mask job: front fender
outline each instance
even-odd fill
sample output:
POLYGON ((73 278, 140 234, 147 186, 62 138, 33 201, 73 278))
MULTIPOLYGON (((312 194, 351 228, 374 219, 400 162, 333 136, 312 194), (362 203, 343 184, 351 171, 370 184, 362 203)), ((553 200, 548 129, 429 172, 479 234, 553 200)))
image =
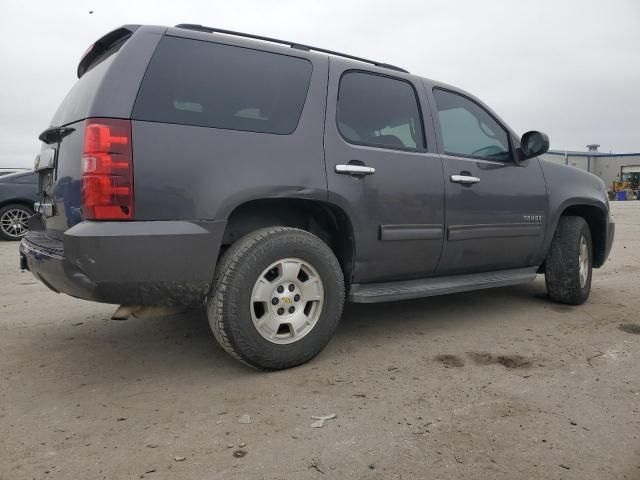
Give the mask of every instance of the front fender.
POLYGON ((543 254, 545 259, 550 246, 560 218, 567 209, 573 207, 595 207, 601 213, 605 223, 602 227, 606 230, 609 220, 609 207, 606 186, 600 178, 592 174, 576 168, 542 160, 541 165, 547 186, 548 202, 548 219, 543 246, 543 254))

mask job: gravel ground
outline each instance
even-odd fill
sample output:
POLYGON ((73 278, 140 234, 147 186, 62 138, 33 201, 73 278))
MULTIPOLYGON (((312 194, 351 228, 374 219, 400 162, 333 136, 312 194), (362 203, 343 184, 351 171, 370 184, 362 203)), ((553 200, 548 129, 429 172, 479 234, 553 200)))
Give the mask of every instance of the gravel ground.
POLYGON ((392 478, 415 479, 640 479, 640 302, 640 202, 617 202, 612 206, 617 225, 617 238, 607 266, 595 272, 591 300, 577 308, 548 303, 542 276, 526 285, 398 303, 348 306, 336 337, 314 361, 293 370, 268 374, 251 371, 226 355, 212 337, 203 311, 169 317, 121 322, 108 320, 115 307, 85 302, 51 292, 17 267, 17 243, 0 242, 0 479, 382 479, 392 478), (337 414, 321 428, 310 428, 315 416, 337 414))

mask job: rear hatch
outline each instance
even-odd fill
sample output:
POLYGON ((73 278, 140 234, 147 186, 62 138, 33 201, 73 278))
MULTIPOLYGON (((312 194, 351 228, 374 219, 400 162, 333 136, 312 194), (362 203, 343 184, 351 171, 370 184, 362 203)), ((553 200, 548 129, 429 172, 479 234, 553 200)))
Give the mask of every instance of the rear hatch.
POLYGON ((35 169, 39 174, 39 193, 42 205, 40 211, 48 236, 59 239, 67 229, 86 219, 129 220, 133 218, 133 170, 131 150, 130 114, 140 81, 159 37, 144 42, 132 42, 132 38, 138 30, 139 26, 126 26, 115 30, 102 37, 85 52, 77 68, 78 79, 57 110, 48 129, 41 134, 42 148, 35 162, 35 169), (100 204, 113 204, 115 209, 100 209, 100 204), (130 58, 118 58, 124 55, 130 58))

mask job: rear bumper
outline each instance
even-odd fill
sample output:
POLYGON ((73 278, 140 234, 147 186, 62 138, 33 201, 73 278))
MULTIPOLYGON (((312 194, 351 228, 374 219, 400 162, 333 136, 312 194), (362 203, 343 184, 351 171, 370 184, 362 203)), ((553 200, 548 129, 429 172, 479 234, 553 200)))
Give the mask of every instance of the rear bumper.
POLYGON ((113 222, 91 222, 85 221, 71 228, 64 233, 62 240, 52 239, 43 231, 30 231, 20 244, 21 267, 30 270, 36 278, 55 291, 83 299, 99 302, 132 305, 199 305, 204 301, 212 282, 217 258, 226 223, 222 221, 193 222, 187 221, 113 222))

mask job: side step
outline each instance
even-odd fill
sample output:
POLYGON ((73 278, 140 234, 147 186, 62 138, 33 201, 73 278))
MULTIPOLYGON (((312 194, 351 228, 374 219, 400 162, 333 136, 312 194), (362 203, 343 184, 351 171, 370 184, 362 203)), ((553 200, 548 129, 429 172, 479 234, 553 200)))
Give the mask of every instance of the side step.
POLYGON ((535 279, 538 267, 526 268, 480 273, 393 282, 368 284, 356 284, 352 285, 349 293, 348 300, 356 303, 376 303, 419 298, 460 292, 505 286, 528 282, 535 279))

